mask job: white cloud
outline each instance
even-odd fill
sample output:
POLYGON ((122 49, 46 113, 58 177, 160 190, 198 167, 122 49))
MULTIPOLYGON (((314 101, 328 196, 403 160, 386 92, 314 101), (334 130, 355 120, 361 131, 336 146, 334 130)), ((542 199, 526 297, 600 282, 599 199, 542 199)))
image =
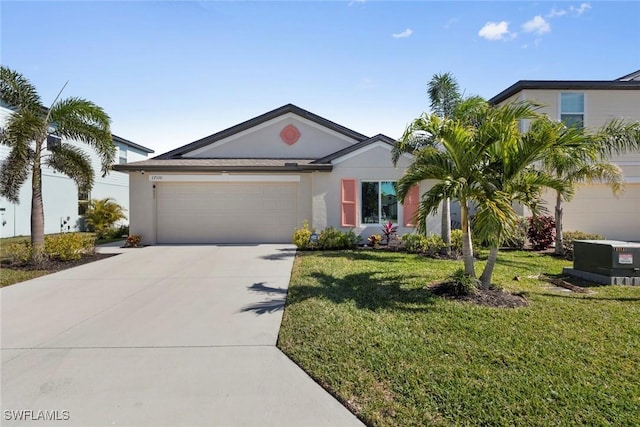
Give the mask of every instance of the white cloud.
POLYGON ((581 15, 591 8, 591 5, 588 3, 581 3, 579 7, 570 6, 570 10, 578 15, 581 15))
POLYGON ((392 34, 392 37, 397 38, 405 38, 409 37, 413 34, 413 30, 412 30, 409 28, 408 28, 402 32, 394 34, 392 34))
POLYGON ((533 18, 522 25, 523 31, 530 33, 534 33, 540 35, 551 32, 551 27, 549 23, 545 19, 538 15, 533 18))
POLYGON ((553 8, 552 9, 550 13, 546 15, 548 17, 546 18, 551 18, 563 16, 567 14, 567 11, 565 10, 560 9, 560 10, 553 8))
POLYGON ((509 34, 508 26, 508 22, 504 21, 499 22, 488 22, 479 30, 478 35, 488 40, 502 40, 506 38, 509 34))

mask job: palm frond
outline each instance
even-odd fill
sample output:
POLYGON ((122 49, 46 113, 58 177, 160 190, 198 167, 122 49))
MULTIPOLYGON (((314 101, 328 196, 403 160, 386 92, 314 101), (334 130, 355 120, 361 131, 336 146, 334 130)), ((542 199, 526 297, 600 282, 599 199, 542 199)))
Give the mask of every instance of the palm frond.
POLYGON ((19 203, 20 188, 28 178, 30 170, 30 159, 34 154, 29 150, 23 151, 18 148, 13 148, 8 155, 0 164, 0 195, 13 203, 19 203))
POLYGON ((599 148, 599 151, 605 156, 609 156, 613 154, 623 154, 627 152, 640 151, 640 122, 630 122, 619 119, 614 119, 601 128, 593 137, 599 148))
POLYGON ((37 113, 42 111, 42 106, 40 98, 35 87, 21 74, 4 66, 0 66, 0 99, 12 108, 19 109, 27 109, 37 113))
POLYGON ((51 108, 49 117, 56 127, 56 132, 61 136, 86 143, 94 148, 101 160, 101 170, 104 177, 115 161, 116 149, 110 131, 110 119, 103 109, 92 102, 79 98, 67 98, 57 103, 51 108))
POLYGON ((45 163, 56 171, 66 175, 74 181, 78 187, 79 192, 89 192, 93 186, 94 178, 94 171, 91 162, 91 157, 79 148, 69 144, 61 144, 54 148, 50 156, 46 158, 45 163))

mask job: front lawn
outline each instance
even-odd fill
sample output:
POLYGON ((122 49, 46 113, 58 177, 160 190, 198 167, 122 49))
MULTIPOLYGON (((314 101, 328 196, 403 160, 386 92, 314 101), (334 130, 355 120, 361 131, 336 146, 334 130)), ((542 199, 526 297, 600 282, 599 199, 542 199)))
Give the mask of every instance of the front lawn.
MULTIPOLYGON (((50 263, 39 269, 32 269, 28 267, 22 268, 14 268, 10 266, 10 255, 11 245, 30 242, 30 236, 17 236, 19 237, 0 238, 0 287, 3 287, 35 278, 58 271, 62 269, 69 268, 88 262, 104 258, 107 255, 96 254, 85 257, 81 260, 77 261, 73 261, 50 263)), ((98 245, 118 241, 125 241, 124 237, 123 238, 109 239, 96 240, 95 244, 98 245)), ((93 236, 93 233, 82 233, 93 236)))
POLYGON ((522 292, 530 302, 528 307, 512 309, 490 308, 433 296, 425 286, 444 280, 461 265, 461 261, 434 260, 414 255, 375 251, 299 252, 294 266, 278 344, 285 353, 369 425, 416 425, 640 425, 640 287, 594 287, 592 295, 554 291, 547 282, 528 277, 541 273, 556 274, 572 263, 532 252, 501 252, 493 281, 511 292, 522 292))

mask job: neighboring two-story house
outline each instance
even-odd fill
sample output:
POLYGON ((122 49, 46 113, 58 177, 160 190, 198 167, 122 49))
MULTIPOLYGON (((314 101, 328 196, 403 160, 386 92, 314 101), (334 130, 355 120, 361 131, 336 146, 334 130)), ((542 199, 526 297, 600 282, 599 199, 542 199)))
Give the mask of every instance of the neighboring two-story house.
MULTIPOLYGON (((503 104, 515 101, 536 101, 544 106, 539 110, 553 119, 562 120, 570 124, 577 124, 592 132, 614 119, 621 119, 631 121, 640 121, 640 70, 612 81, 519 81, 489 100, 492 104, 503 104)), ((607 185, 598 183, 581 185, 571 202, 564 204, 564 230, 578 230, 591 233, 598 233, 609 239, 640 241, 640 152, 632 152, 609 159, 621 168, 624 174, 625 189, 623 193, 616 197, 607 185)), ((555 204, 555 195, 548 191, 544 197, 551 215, 555 204)))
MULTIPOLYGON (((128 210, 129 206, 129 176, 125 173, 112 171, 104 177, 101 176, 99 158, 91 147, 81 142, 64 140, 65 143, 71 143, 78 146, 91 155, 96 174, 93 188, 90 194, 79 193, 76 185, 71 179, 43 165, 42 173, 43 199, 45 219, 45 233, 55 233, 63 231, 79 231, 81 215, 85 212, 90 199, 98 199, 110 197, 128 210)), ((21 188, 19 204, 14 204, 0 196, 0 237, 8 237, 24 235, 30 235, 31 189, 30 177, 21 188)), ((146 159, 152 150, 117 136, 113 135, 113 139, 118 151, 115 163, 122 164, 146 159)), ((0 106, 0 127, 11 113, 10 109, 0 106)), ((9 147, 0 145, 0 162, 9 154, 9 147)))

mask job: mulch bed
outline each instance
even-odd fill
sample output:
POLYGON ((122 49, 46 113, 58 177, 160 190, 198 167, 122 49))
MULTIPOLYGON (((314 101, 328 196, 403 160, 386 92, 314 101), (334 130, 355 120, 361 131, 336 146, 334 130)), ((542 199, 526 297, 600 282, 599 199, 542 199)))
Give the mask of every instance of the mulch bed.
POLYGON ((450 282, 444 282, 428 287, 433 294, 446 298, 469 302, 489 307, 504 308, 512 308, 525 307, 529 304, 527 300, 524 296, 516 294, 511 294, 498 289, 487 289, 489 290, 478 289, 475 294, 462 296, 457 296, 450 282))
POLYGON ((27 264, 11 264, 7 265, 3 264, 1 268, 8 268, 14 270, 30 271, 37 270, 45 270, 51 272, 56 272, 88 263, 111 257, 118 254, 110 254, 96 253, 94 254, 83 255, 79 260, 62 261, 49 259, 44 259, 39 265, 27 264))

